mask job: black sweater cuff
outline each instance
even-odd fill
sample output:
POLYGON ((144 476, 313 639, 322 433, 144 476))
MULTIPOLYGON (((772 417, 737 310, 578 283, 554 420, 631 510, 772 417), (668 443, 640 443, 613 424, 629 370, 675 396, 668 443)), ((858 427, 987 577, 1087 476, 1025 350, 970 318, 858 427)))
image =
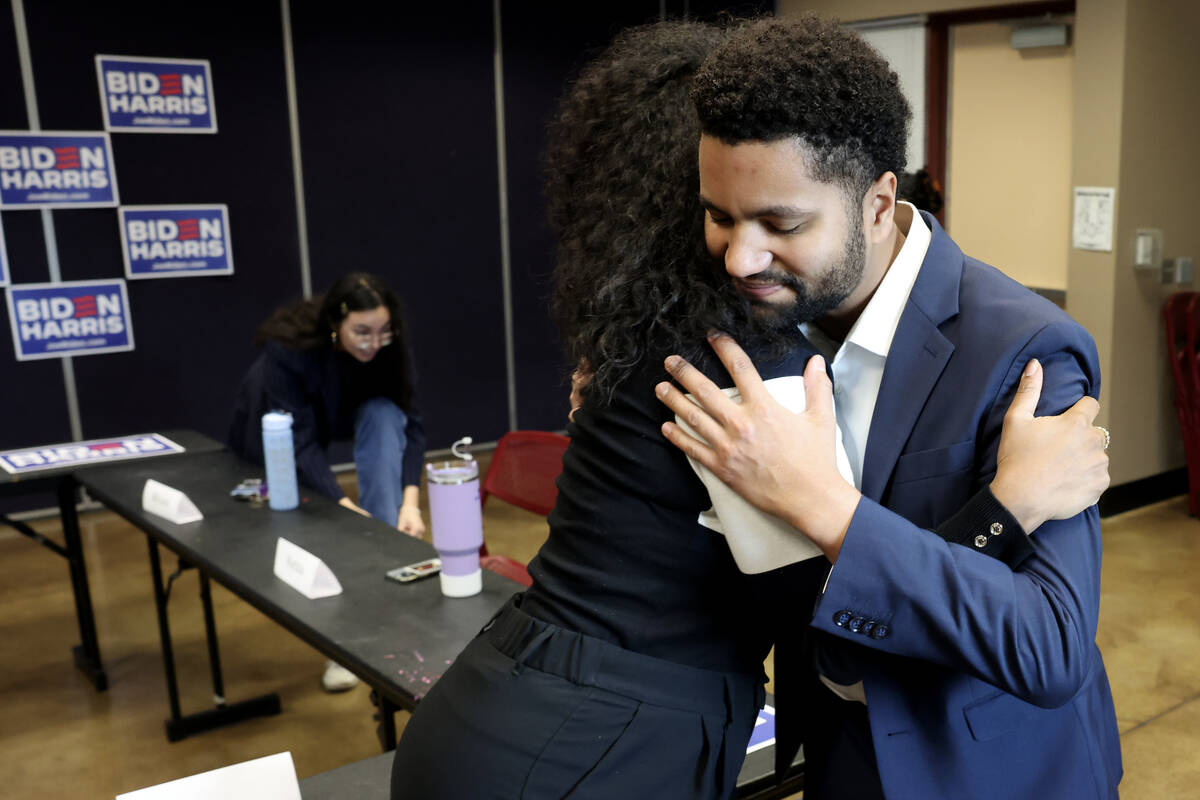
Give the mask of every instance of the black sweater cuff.
POLYGON ((984 487, 954 515, 939 526, 935 532, 947 541, 969 547, 1002 561, 1014 570, 1035 551, 1028 536, 1017 521, 995 497, 988 487, 984 487))

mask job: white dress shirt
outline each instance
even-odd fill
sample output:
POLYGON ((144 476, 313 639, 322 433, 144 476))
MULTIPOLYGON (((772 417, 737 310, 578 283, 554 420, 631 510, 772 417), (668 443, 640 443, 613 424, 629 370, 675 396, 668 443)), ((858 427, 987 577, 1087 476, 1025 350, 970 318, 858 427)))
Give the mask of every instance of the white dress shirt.
MULTIPOLYGON (((829 360, 833 377, 837 422, 847 453, 855 487, 862 490, 862 467, 867 441, 887 357, 900 319, 931 241, 931 232, 913 205, 899 201, 895 213, 895 223, 906 238, 869 302, 841 344, 827 336, 815 323, 803 323, 801 329, 814 346, 829 360)), ((836 684, 821 676, 823 682, 844 699, 866 702, 861 682, 849 687, 836 684)))

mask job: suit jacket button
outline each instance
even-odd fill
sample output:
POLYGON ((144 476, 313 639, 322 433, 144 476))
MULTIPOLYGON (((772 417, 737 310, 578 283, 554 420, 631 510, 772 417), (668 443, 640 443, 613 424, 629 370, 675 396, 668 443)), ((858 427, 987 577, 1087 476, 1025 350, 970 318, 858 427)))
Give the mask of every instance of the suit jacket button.
POLYGON ((834 624, 840 627, 845 627, 847 623, 851 620, 852 616, 850 612, 846 610, 840 610, 842 611, 834 612, 833 619, 834 624))
POLYGON ((870 635, 873 629, 877 623, 873 620, 866 620, 863 624, 860 632, 865 635, 870 635))
POLYGON ((850 631, 857 633, 859 632, 865 620, 861 617, 853 617, 849 622, 847 626, 850 631))
POLYGON ((987 537, 981 534, 976 536, 974 540, 974 545, 978 548, 983 548, 987 545, 988 541, 987 537))
POLYGON ((888 626, 881 624, 877 624, 872 630, 870 634, 871 638, 876 639, 885 639, 890 633, 890 629, 888 626))

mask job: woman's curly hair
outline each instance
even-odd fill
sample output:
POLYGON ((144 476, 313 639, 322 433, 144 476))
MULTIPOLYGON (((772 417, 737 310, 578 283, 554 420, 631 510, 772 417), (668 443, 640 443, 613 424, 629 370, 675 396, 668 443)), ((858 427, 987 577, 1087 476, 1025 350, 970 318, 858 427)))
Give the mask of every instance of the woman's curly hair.
POLYGON ((858 200, 874 180, 889 170, 900 176, 904 169, 910 108, 901 91, 897 74, 858 34, 829 19, 807 14, 795 18, 759 20, 741 28, 716 49, 696 76, 692 93, 703 132, 731 144, 749 141, 772 141, 797 136, 811 149, 813 177, 822 182, 841 182, 858 200))
POLYGON ((697 160, 699 125, 689 95, 692 78, 707 56, 726 36, 718 26, 674 20, 624 30, 598 58, 584 68, 567 93, 550 125, 547 158, 547 189, 550 222, 558 241, 552 312, 564 336, 569 357, 592 373, 588 397, 607 403, 616 387, 644 358, 672 352, 698 358, 709 328, 736 330, 749 312, 704 249, 697 160))

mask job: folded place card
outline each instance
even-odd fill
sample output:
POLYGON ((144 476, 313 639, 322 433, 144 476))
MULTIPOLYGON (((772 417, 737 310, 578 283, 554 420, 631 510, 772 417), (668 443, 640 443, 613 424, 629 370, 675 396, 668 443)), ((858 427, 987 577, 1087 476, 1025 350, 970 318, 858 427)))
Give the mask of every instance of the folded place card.
POLYGON ((152 479, 147 479, 143 490, 142 501, 143 510, 165 518, 176 524, 185 524, 202 520, 204 516, 185 493, 152 479))
POLYGON ((224 800, 302 800, 294 764, 289 751, 217 769, 150 787, 119 795, 115 800, 208 800, 215 797, 224 800))
POLYGON ((317 599, 336 595, 342 593, 342 587, 330 568, 318 557, 283 538, 278 538, 274 564, 274 574, 279 578, 310 599, 317 599))

